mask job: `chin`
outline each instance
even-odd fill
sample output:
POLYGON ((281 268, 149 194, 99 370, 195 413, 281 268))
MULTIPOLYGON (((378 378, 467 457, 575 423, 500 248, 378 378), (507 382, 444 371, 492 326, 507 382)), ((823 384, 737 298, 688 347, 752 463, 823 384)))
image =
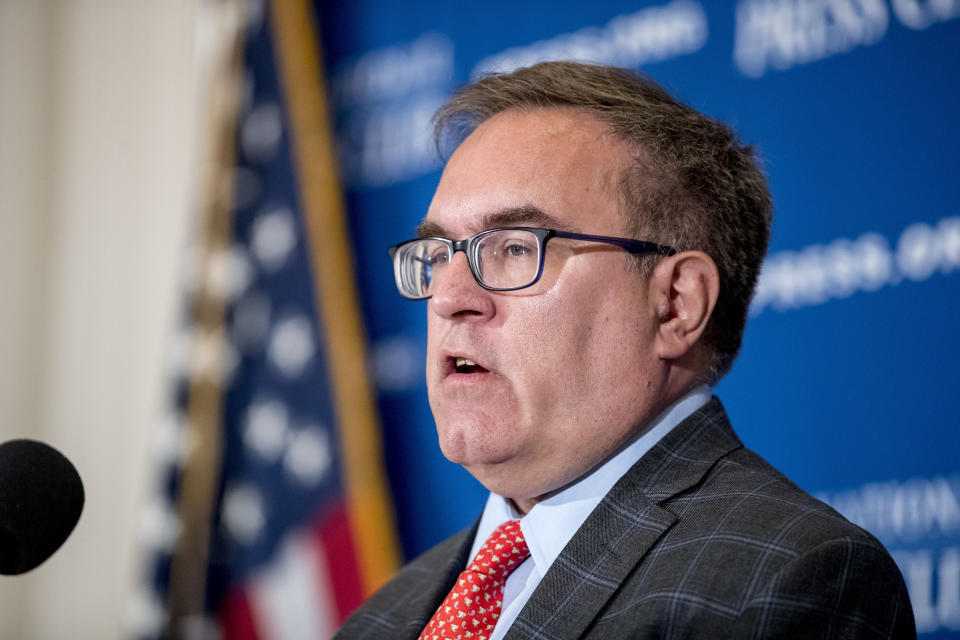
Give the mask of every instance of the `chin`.
POLYGON ((461 465, 479 479, 478 474, 474 470, 488 470, 493 471, 518 459, 517 442, 504 434, 490 427, 488 421, 461 420, 447 422, 438 420, 437 425, 439 443, 442 453, 449 461, 461 465))
POLYGON ((490 415, 483 409, 465 409, 455 403, 449 403, 446 408, 441 403, 433 409, 441 449, 447 458, 459 464, 466 464, 473 460, 481 460, 498 456, 497 450, 505 449, 504 445, 510 442, 509 423, 502 418, 490 415))
POLYGON ((456 433, 453 437, 440 435, 440 447, 443 454, 449 461, 460 465, 475 475, 474 470, 487 469, 494 469, 510 462, 516 453, 505 449, 495 438, 491 443, 490 439, 464 437, 463 433, 456 433))
POLYGON ((528 493, 527 488, 518 483, 514 473, 510 471, 509 465, 480 463, 462 465, 480 484, 493 493, 509 498, 522 498, 528 493))

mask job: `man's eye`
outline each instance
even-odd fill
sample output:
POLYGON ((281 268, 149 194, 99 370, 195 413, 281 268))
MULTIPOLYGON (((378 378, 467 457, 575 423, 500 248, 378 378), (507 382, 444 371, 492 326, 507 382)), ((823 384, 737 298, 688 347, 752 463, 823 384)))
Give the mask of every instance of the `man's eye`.
POLYGON ((440 265, 445 264, 448 260, 448 256, 447 252, 441 250, 431 254, 427 254, 424 258, 424 263, 431 265, 440 265))
POLYGON ((532 249, 526 245, 520 244, 510 244, 505 247, 504 254, 510 257, 516 258, 523 257, 531 253, 532 249))

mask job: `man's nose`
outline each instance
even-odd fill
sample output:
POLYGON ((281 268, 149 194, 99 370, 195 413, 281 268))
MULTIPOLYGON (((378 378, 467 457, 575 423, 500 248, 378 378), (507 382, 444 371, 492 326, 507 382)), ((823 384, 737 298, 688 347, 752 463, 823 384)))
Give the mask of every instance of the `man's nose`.
POLYGON ((441 317, 449 319, 480 319, 492 317, 495 310, 494 300, 491 292, 481 287, 474 278, 469 266, 465 253, 457 251, 441 273, 435 275, 431 288, 430 309, 441 317))

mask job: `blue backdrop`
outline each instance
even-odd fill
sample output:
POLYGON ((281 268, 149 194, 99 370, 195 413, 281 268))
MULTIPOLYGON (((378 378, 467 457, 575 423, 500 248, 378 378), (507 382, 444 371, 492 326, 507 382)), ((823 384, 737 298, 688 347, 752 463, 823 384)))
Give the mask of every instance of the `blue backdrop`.
POLYGON ((772 243, 738 363, 717 388, 742 439, 797 482, 876 534, 892 550, 908 581, 920 631, 925 639, 960 634, 960 440, 956 401, 960 290, 960 186, 954 154, 960 146, 960 0, 742 0, 738 2, 560 2, 410 3, 361 1, 317 3, 339 142, 390 477, 405 555, 409 558, 472 522, 482 506, 486 490, 440 454, 424 388, 425 306, 398 297, 385 248, 413 235, 439 178, 440 163, 431 146, 429 118, 454 87, 486 69, 507 69, 545 59, 576 59, 644 69, 698 109, 729 122, 760 149, 777 206, 772 243))

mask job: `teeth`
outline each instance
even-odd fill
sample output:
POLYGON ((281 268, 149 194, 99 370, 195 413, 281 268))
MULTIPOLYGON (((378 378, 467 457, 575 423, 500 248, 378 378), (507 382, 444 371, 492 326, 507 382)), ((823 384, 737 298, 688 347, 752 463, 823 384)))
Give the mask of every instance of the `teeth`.
POLYGON ((472 366, 476 366, 476 363, 466 358, 460 357, 456 357, 456 367, 472 366))

